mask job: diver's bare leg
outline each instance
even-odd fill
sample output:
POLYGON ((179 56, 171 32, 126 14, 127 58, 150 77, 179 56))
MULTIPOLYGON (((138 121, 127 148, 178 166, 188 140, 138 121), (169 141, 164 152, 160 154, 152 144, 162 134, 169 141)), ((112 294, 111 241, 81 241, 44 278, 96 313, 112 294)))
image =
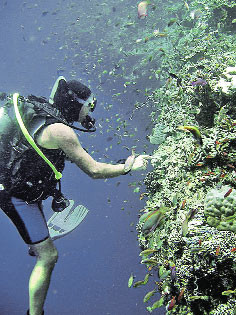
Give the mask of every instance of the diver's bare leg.
POLYGON ((57 262, 58 256, 57 250, 54 245, 50 238, 40 243, 30 246, 34 252, 37 258, 36 264, 31 274, 29 282, 29 295, 30 315, 42 315, 43 309, 44 304, 49 286, 50 282, 51 275, 56 262, 57 262))

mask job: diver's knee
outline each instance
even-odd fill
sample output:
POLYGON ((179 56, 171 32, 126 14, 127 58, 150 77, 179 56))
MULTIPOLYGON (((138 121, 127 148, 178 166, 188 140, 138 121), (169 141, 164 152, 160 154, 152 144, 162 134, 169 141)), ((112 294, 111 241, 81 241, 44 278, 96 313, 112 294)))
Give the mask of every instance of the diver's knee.
POLYGON ((56 248, 54 246, 50 251, 46 253, 47 254, 42 256, 42 260, 48 264, 53 265, 57 263, 58 259, 58 252, 56 248))
POLYGON ((58 258, 58 252, 56 248, 51 239, 48 239, 44 241, 43 242, 32 246, 32 248, 37 258, 37 260, 41 261, 43 263, 53 265, 57 262, 58 258))

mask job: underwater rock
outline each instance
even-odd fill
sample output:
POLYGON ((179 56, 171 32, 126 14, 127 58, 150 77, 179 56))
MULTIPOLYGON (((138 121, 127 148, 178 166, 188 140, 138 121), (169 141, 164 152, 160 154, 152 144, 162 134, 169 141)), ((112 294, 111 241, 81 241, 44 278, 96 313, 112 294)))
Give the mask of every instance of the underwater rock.
POLYGON ((166 125, 158 124, 157 124, 153 130, 152 136, 151 134, 149 137, 150 143, 152 144, 159 145, 164 142, 166 138, 170 132, 170 128, 165 126, 166 125))
POLYGON ((223 78, 222 76, 216 85, 215 88, 216 91, 220 89, 224 94, 229 95, 230 95, 232 90, 235 92, 236 90, 236 67, 227 67, 223 73, 223 78))
POLYGON ((207 223, 211 226, 215 227, 219 230, 228 230, 236 233, 236 195, 236 191, 229 186, 223 186, 220 188, 216 188, 209 191, 206 196, 204 206, 204 213, 207 218, 207 223))

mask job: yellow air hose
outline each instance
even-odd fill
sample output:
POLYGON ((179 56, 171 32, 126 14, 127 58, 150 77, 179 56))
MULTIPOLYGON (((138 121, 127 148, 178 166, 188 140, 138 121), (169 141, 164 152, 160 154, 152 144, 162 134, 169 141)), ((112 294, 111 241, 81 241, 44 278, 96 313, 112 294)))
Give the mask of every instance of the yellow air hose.
POLYGON ((19 95, 18 93, 14 93, 13 96, 13 101, 16 117, 16 118, 21 129, 26 139, 29 143, 35 150, 45 161, 48 164, 55 174, 55 177, 58 181, 61 177, 62 179, 62 175, 60 172, 59 173, 55 167, 47 158, 37 145, 32 137, 31 137, 24 124, 19 111, 17 102, 18 100, 19 95))

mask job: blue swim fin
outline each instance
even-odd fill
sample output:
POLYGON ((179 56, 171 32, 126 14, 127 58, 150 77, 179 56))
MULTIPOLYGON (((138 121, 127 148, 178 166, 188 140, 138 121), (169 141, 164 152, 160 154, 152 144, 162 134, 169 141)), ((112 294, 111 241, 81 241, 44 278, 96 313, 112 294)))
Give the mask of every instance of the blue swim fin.
POLYGON ((88 213, 89 211, 85 206, 81 205, 79 205, 74 208, 74 201, 70 199, 70 204, 66 209, 61 212, 55 212, 48 221, 47 223, 49 231, 50 237, 54 240, 63 237, 68 234, 72 232, 84 219, 88 213))

